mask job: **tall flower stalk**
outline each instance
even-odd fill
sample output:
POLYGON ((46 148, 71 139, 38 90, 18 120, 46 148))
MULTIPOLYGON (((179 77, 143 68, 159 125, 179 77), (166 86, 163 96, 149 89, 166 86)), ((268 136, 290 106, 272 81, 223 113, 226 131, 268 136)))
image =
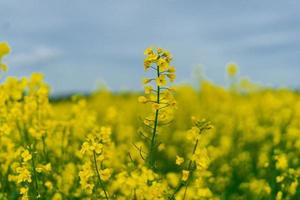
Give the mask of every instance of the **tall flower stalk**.
POLYGON ((107 160, 107 155, 105 152, 105 148, 108 148, 111 144, 110 136, 111 134, 111 127, 100 127, 102 128, 95 127, 87 137, 85 142, 83 143, 80 151, 82 155, 85 159, 85 161, 79 174, 80 179, 80 183, 83 189, 91 196, 99 186, 103 192, 101 196, 107 200, 111 199, 107 190, 106 185, 110 178, 113 171, 109 168, 105 167, 104 161, 107 160))
POLYGON ((167 86, 168 82, 173 82, 176 77, 175 71, 175 67, 169 65, 172 60, 171 54, 167 51, 161 48, 147 48, 144 53, 145 57, 144 62, 144 67, 145 71, 153 70, 155 75, 151 78, 145 78, 143 82, 144 86, 144 91, 145 95, 139 97, 138 101, 145 104, 147 103, 151 104, 153 112, 150 116, 145 118, 143 122, 144 124, 150 131, 142 135, 148 140, 148 152, 146 160, 147 163, 150 168, 154 168, 155 164, 155 155, 158 144, 157 139, 158 129, 160 125, 170 123, 170 115, 172 108, 176 107, 176 102, 174 98, 172 93, 173 89, 167 86))
POLYGON ((176 198, 177 193, 184 187, 184 190, 183 199, 186 199, 187 191, 189 186, 193 180, 193 174, 198 170, 204 170, 208 167, 209 163, 209 159, 208 157, 205 149, 200 149, 198 148, 200 140, 200 136, 206 131, 212 129, 213 127, 209 121, 204 120, 206 119, 200 120, 193 118, 193 123, 194 125, 187 133, 189 140, 193 141, 193 147, 191 155, 191 156, 186 164, 184 158, 177 156, 176 163, 178 165, 182 167, 182 178, 178 185, 168 199, 173 200, 177 199, 176 198))

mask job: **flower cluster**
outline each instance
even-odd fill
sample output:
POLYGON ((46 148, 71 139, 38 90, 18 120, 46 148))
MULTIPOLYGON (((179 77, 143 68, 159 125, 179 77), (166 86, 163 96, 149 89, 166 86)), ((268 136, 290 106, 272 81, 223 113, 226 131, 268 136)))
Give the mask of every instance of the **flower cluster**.
POLYGON ((1 71, 5 71, 4 72, 8 70, 8 66, 5 64, 1 62, 2 61, 2 57, 10 53, 10 48, 8 44, 4 42, 0 42, 0 73, 1 71))
MULTIPOLYGON (((187 139, 194 143, 191 152, 192 152, 188 159, 184 159, 184 158, 177 155, 176 158, 176 165, 180 166, 182 169, 181 181, 179 183, 177 187, 169 199, 175 199, 176 193, 180 192, 181 188, 185 187, 184 193, 180 195, 185 199, 187 194, 187 190, 190 185, 192 181, 197 181, 198 179, 202 179, 202 173, 208 168, 209 164, 209 159, 208 155, 207 150, 199 145, 201 137, 204 132, 213 128, 210 122, 204 119, 200 120, 199 121, 196 117, 192 117, 193 125, 194 125, 187 133, 187 139), (184 161, 187 160, 187 162, 184 161)), ((195 189, 198 190, 207 189, 205 185, 201 184, 195 189)), ((211 192, 209 192, 209 195, 204 197, 212 197, 211 192)), ((194 189, 196 188, 191 188, 194 189)))
POLYGON ((110 135, 111 135, 111 127, 105 127, 97 128, 97 127, 92 130, 90 134, 88 134, 86 140, 82 145, 80 152, 83 156, 87 156, 87 160, 83 165, 81 171, 79 172, 80 182, 81 186, 87 191, 88 195, 93 193, 93 189, 98 189, 94 186, 100 186, 104 192, 99 195, 108 199, 109 197, 107 190, 106 192, 105 184, 109 179, 112 173, 112 169, 105 167, 105 160, 109 158, 105 149, 111 145, 110 135))
POLYGON ((155 77, 149 78, 145 78, 143 81, 144 87, 144 91, 145 95, 138 98, 138 102, 145 104, 150 104, 152 108, 153 112, 150 116, 146 117, 143 121, 144 125, 151 131, 141 131, 144 132, 149 132, 142 135, 147 139, 149 144, 148 150, 147 161, 149 165, 153 168, 155 163, 154 154, 156 153, 158 145, 157 138, 156 139, 159 126, 170 123, 172 120, 172 112, 174 108, 176 108, 177 103, 173 95, 174 89, 175 88, 167 87, 168 81, 173 82, 176 77, 175 70, 175 66, 170 66, 170 62, 172 61, 172 55, 167 51, 161 48, 147 48, 144 53, 145 57, 144 62, 144 68, 146 71, 150 70, 154 70, 155 77))

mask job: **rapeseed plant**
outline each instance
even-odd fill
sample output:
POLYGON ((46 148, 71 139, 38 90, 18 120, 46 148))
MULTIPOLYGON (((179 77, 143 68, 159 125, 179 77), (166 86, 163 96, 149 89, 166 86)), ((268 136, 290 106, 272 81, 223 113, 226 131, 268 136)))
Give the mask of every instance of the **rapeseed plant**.
MULTIPOLYGON (((105 182, 108 181, 111 175, 112 169, 105 167, 104 164, 105 160, 109 158, 108 157, 105 151, 105 147, 111 145, 110 135, 111 133, 111 127, 103 127, 99 128, 94 128, 91 132, 87 137, 86 142, 83 143, 80 152, 83 156, 87 156, 88 160, 84 164, 81 171, 79 173, 80 179, 80 183, 86 191, 91 195, 95 186, 97 191, 97 187, 101 187, 103 191, 105 199, 109 199, 109 195, 106 189, 105 182), (97 181, 94 180, 97 179, 97 181)), ((98 198, 100 197, 95 197, 98 198)))
POLYGON ((146 104, 147 103, 151 105, 153 112, 151 116, 145 118, 143 122, 146 127, 150 130, 150 134, 146 135, 142 134, 146 139, 149 144, 147 156, 146 161, 150 168, 154 169, 156 160, 155 159, 155 155, 157 152, 158 144, 157 137, 159 126, 170 123, 171 119, 170 117, 172 109, 176 107, 176 102, 174 98, 172 93, 174 89, 167 86, 168 81, 173 82, 176 77, 175 72, 175 67, 169 65, 172 60, 172 55, 167 51, 161 48, 154 49, 149 47, 144 52, 145 57, 144 62, 144 67, 145 71, 152 70, 154 71, 155 77, 149 78, 145 78, 143 82, 145 86, 144 93, 145 91, 145 96, 141 96, 138 98, 138 102, 146 104), (155 83, 151 85, 147 85, 153 82, 155 83))
MULTIPOLYGON (((105 90, 98 91, 88 97, 78 96, 56 102, 49 100, 50 87, 44 82, 42 74, 34 74, 27 78, 8 77, 0 81, 0 199, 44 199, 48 200, 75 199, 148 199, 184 199, 195 200, 210 199, 214 200, 225 199, 299 199, 300 193, 300 134, 300 93, 289 89, 281 89, 265 88, 240 77, 236 65, 229 65, 227 75, 231 87, 227 89, 202 79, 200 92, 189 86, 176 86, 176 94, 170 84, 175 78, 175 68, 171 66, 172 56, 168 51, 160 48, 147 48, 145 52, 144 69, 151 75, 143 80, 144 95, 140 97, 133 92, 124 94, 112 93, 105 90), (190 121, 190 116, 205 116, 213 121, 213 130, 210 121, 194 117, 190 121), (142 127, 136 116, 144 112, 146 117, 142 118, 142 127)), ((2 63, 4 56, 8 56, 10 49, 8 43, 0 42, 0 75, 9 68, 2 63)))

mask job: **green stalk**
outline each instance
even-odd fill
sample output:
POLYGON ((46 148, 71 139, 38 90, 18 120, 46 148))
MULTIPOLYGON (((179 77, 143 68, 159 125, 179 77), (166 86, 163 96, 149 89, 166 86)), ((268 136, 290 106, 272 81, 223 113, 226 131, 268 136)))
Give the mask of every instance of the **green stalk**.
MULTIPOLYGON (((154 151, 155 143, 155 139, 157 132, 158 123, 159 109, 157 109, 155 113, 154 127, 153 129, 151 141, 150 145, 150 149, 148 157, 148 163, 151 168, 154 168, 155 159, 154 158, 154 151)), ((157 98, 156 103, 159 104, 160 102, 160 86, 157 86, 157 98)), ((156 70, 157 72, 157 77, 159 77, 160 73, 159 67, 158 65, 156 70)))
MULTIPOLYGON (((188 184, 190 183, 186 182, 188 183, 185 183, 181 181, 175 190, 172 195, 169 199, 171 200, 175 200, 175 197, 176 195, 180 190, 184 185, 185 187, 184 198, 183 198, 184 200, 186 195, 188 184)), ((197 139, 194 146, 192 155, 194 155, 196 151, 198 145, 199 139, 197 139)), ((192 166, 192 160, 190 160, 188 166, 188 171, 190 171, 192 166)), ((192 173, 188 176, 191 177, 192 173)))
POLYGON ((34 198, 38 198, 39 194, 38 193, 38 181, 37 174, 35 166, 35 158, 34 153, 31 147, 30 148, 30 152, 32 156, 31 162, 32 172, 33 170, 34 182, 34 188, 33 186, 34 190, 34 194, 37 196, 34 198))
POLYGON ((45 136, 42 136, 43 150, 44 158, 47 163, 48 161, 48 155, 46 149, 46 145, 45 136))
POLYGON ((100 175, 97 164, 96 155, 95 151, 93 151, 93 155, 95 167, 98 179, 101 187, 105 195, 105 198, 108 200, 109 200, 108 194, 104 186, 104 184, 100 176, 100 175))

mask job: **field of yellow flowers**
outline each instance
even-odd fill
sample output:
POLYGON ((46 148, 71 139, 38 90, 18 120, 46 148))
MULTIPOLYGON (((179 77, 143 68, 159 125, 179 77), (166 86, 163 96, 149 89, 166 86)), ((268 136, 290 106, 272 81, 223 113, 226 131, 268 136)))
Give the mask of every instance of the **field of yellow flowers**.
MULTIPOLYGON (((300 199, 300 93, 287 89, 273 89, 260 87, 245 80, 239 81, 236 76, 237 68, 233 63, 228 66, 228 75, 231 85, 228 89, 202 80, 200 91, 188 86, 171 86, 176 76, 176 69, 172 65, 172 55, 166 50, 159 48, 148 48, 145 52, 144 66, 147 76, 143 81, 144 93, 115 93, 104 90, 98 91, 88 96, 75 95, 70 98, 54 102, 49 99, 49 87, 43 80, 43 75, 33 73, 31 77, 19 79, 12 77, 0 80, 0 199, 70 199, 171 200, 180 199, 193 200, 210 199, 214 200, 273 199, 300 199)), ((10 49, 7 43, 0 42, 0 76, 9 68, 1 60, 4 56, 8 56, 10 49)))

